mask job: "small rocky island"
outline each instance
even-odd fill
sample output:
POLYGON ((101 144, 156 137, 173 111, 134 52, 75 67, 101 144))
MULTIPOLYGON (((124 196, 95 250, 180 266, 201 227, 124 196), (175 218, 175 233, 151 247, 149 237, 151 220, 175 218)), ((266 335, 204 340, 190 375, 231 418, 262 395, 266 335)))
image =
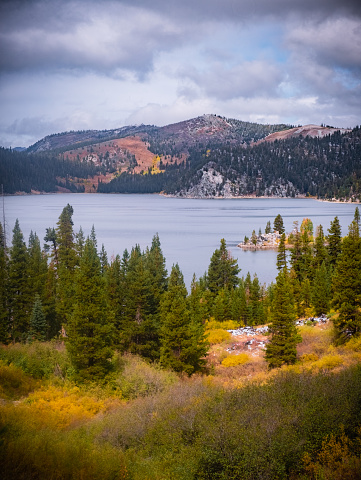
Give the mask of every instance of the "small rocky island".
MULTIPOLYGON (((295 240, 299 233, 298 226, 298 222, 294 222, 293 230, 286 235, 283 220, 281 215, 277 215, 273 223, 273 229, 271 226, 271 222, 268 220, 264 233, 259 228, 258 236, 254 229, 250 237, 245 236, 244 240, 237 245, 239 247, 246 250, 278 249, 281 241, 283 241, 284 247, 286 249, 292 248, 295 240)), ((300 229, 301 234, 307 242, 313 242, 313 226, 312 222, 309 218, 305 218, 302 222, 300 229)), ((317 231, 317 235, 321 233, 317 231)))

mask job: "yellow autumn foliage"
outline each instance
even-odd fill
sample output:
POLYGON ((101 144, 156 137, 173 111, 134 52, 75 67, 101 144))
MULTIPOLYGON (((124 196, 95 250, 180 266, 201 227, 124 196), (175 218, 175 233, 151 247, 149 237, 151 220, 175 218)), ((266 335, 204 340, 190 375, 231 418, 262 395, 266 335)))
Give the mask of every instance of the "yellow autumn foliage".
POLYGON ((250 361, 250 356, 246 353, 240 353, 242 354, 235 355, 231 355, 227 357, 222 361, 222 365, 225 367, 231 367, 235 366, 242 365, 250 361))
POLYGON ((82 422, 91 418, 100 412, 106 410, 106 405, 104 401, 84 394, 78 387, 72 387, 68 389, 55 386, 49 386, 49 387, 39 390, 29 395, 25 402, 25 406, 29 407, 32 415, 45 417, 54 427, 61 429, 82 422))
POLYGON ((313 366, 315 369, 322 370, 331 370, 337 367, 342 365, 344 363, 344 359, 341 355, 337 354, 329 354, 324 356, 315 362, 314 362, 313 366))
POLYGON ((210 344, 218 344, 231 339, 231 333, 227 332, 226 330, 220 329, 214 329, 212 330, 208 330, 206 331, 207 339, 210 344))

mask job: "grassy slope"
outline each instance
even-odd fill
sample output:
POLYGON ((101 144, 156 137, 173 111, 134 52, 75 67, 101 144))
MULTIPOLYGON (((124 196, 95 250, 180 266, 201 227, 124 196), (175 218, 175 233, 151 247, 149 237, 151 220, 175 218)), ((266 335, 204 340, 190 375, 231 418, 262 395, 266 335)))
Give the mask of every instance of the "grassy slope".
POLYGON ((76 386, 72 381, 72 370, 63 345, 51 344, 16 345, 1 348, 0 381, 1 389, 0 464, 3 478, 32 479, 38 478, 135 479, 322 478, 335 479, 360 478, 361 464, 361 438, 358 432, 361 422, 361 406, 359 400, 361 393, 361 340, 354 340, 345 346, 336 348, 332 344, 332 325, 299 328, 304 341, 299 346, 299 364, 269 372, 260 349, 247 357, 241 348, 237 352, 247 359, 240 365, 226 367, 224 359, 237 356, 226 351, 234 338, 212 345, 209 357, 209 366, 212 374, 205 377, 181 378, 135 357, 114 358, 114 374, 104 386, 76 386))

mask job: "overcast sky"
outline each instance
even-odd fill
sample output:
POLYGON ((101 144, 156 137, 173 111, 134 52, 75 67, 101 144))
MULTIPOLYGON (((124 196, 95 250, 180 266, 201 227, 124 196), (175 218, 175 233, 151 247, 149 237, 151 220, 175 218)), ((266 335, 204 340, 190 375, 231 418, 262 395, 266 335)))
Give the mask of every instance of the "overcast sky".
POLYGON ((361 123, 361 0, 99 0, 95 1, 75 0, 0 0, 0 146, 27 146, 48 134, 71 130, 116 128, 125 125, 145 123, 161 126, 208 113, 260 123, 327 124, 339 127, 353 127, 361 123))

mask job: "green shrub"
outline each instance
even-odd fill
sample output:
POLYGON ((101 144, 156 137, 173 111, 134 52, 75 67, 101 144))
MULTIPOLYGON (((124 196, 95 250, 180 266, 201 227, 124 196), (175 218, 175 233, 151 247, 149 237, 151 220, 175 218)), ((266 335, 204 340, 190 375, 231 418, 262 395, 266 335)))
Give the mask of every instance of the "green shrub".
POLYGON ((62 344, 50 342, 34 342, 30 344, 17 344, 5 346, 0 346, 0 358, 8 365, 12 364, 20 368, 26 373, 37 379, 45 378, 49 378, 54 375, 65 378, 70 367, 70 362, 65 348, 62 344))
POLYGON ((131 355, 128 355, 119 360, 121 372, 116 375, 115 383, 120 389, 122 393, 122 397, 126 399, 132 399, 149 395, 153 395, 162 391, 169 386, 177 382, 178 378, 174 372, 162 369, 157 365, 148 363, 139 357, 131 355))
POLYGON ((0 398, 13 400, 19 398, 28 394, 36 388, 37 382, 31 377, 27 375, 19 368, 13 365, 5 365, 3 361, 0 361, 0 398))

